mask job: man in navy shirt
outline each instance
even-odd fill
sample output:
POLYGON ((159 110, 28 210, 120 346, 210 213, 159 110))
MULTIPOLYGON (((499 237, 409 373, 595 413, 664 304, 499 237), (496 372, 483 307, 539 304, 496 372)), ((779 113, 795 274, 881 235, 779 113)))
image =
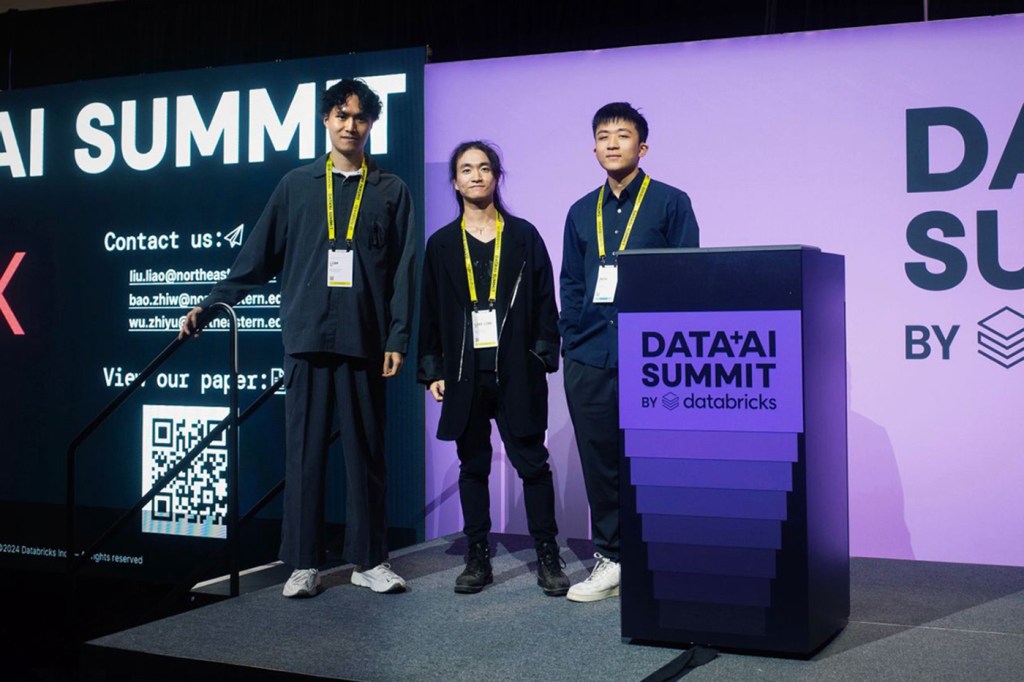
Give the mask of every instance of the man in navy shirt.
POLYGON ((402 591, 406 584, 387 564, 386 522, 385 419, 385 380, 397 375, 407 352, 411 328, 416 240, 410 191, 399 178, 380 169, 363 151, 371 129, 381 110, 381 100, 364 82, 345 79, 323 93, 321 112, 331 143, 330 153, 284 175, 225 279, 183 321, 180 337, 194 332, 200 312, 218 301, 233 305, 274 277, 279 275, 286 393, 286 480, 280 559, 295 569, 282 590, 285 597, 314 596, 319 590, 318 566, 324 559, 323 533, 324 475, 333 411, 337 408, 346 470, 346 527, 343 556, 355 566, 350 582, 377 592, 402 591))
POLYGON ((560 288, 561 309, 559 326, 563 339, 565 392, 579 450, 590 509, 596 563, 588 579, 570 588, 566 598, 579 602, 597 601, 619 594, 620 573, 619 476, 618 353, 616 289, 617 277, 616 252, 626 249, 686 247, 699 247, 699 229, 687 194, 649 177, 638 166, 647 151, 648 122, 629 103, 617 102, 601 106, 592 120, 596 158, 608 175, 605 183, 576 202, 569 210, 565 225, 560 288))

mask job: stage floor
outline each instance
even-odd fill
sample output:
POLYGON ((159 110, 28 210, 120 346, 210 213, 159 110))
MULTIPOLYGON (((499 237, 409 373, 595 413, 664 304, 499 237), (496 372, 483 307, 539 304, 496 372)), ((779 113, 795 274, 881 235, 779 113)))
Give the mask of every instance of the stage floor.
MULTIPOLYGON (((451 588, 463 564, 464 542, 450 536, 393 553, 392 566, 410 583, 408 593, 382 596, 349 584, 351 565, 323 573, 323 594, 308 600, 283 599, 278 585, 95 640, 85 646, 83 662, 90 676, 102 680, 107 674, 142 679, 177 678, 191 671, 238 679, 316 678, 337 680, 641 680, 680 654, 679 650, 624 643, 619 634, 619 599, 584 605, 545 596, 535 584, 535 555, 528 537, 495 534, 495 583, 476 595, 455 595, 451 588)), ((810 661, 727 653, 687 675, 689 680, 783 679, 788 680, 1024 680, 1024 568, 867 559, 852 559, 851 616, 849 626, 810 661)), ((581 560, 591 555, 589 542, 572 540, 561 552, 574 583, 587 575, 581 560)))

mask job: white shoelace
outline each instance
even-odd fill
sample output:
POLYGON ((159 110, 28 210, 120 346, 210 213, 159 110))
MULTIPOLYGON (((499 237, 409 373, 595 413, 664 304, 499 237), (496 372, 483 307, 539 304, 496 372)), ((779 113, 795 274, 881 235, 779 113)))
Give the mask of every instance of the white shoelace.
POLYGON ((595 565, 589 577, 583 582, 590 582, 596 578, 609 567, 613 562, 609 559, 595 552, 594 557, 599 560, 595 565))

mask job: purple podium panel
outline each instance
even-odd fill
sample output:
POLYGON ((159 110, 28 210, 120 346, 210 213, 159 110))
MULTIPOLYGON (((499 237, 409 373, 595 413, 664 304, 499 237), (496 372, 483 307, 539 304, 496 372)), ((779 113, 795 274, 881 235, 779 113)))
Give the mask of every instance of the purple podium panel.
POLYGON ((647 542, 647 566, 654 572, 679 571, 689 573, 696 573, 771 578, 776 577, 776 555, 774 549, 731 547, 723 547, 647 542))
POLYGON ((697 574, 666 572, 654 572, 654 593, 657 599, 752 606, 767 608, 770 604, 771 580, 764 578, 733 576, 709 576, 705 574, 697 574))
POLYGON ((636 485, 636 510, 641 514, 661 514, 681 516, 701 516, 727 518, 785 520, 787 496, 784 491, 711 489, 636 485))
POLYGON ((631 457, 631 480, 636 485, 737 489, 744 490, 779 490, 788 491, 792 489, 792 476, 790 463, 784 462, 719 461, 713 460, 678 459, 631 457))
POLYGON ((803 429, 801 346, 801 313, 796 310, 690 312, 686 311, 630 313, 619 314, 619 384, 620 422, 623 429, 665 429, 679 431, 743 431, 797 433, 803 429))
POLYGON ((622 429, 622 631, 625 638, 648 642, 689 643, 808 656, 843 628, 849 616, 849 584, 846 470, 845 337, 842 258, 806 247, 768 247, 739 249, 689 249, 619 253, 619 404, 622 429))
POLYGON ((713 431, 645 430, 627 429, 624 434, 626 449, 635 457, 679 459, 736 460, 782 461, 793 462, 797 461, 797 435, 793 433, 772 433, 713 431))
POLYGON ((772 520, 680 516, 660 514, 643 514, 641 536, 646 542, 654 542, 735 547, 744 547, 768 549, 780 549, 782 541, 781 522, 772 520))
POLYGON ((673 631, 706 633, 708 641, 715 641, 722 637, 765 637, 767 630, 767 620, 766 609, 759 607, 664 600, 664 609, 658 611, 657 628, 673 631))

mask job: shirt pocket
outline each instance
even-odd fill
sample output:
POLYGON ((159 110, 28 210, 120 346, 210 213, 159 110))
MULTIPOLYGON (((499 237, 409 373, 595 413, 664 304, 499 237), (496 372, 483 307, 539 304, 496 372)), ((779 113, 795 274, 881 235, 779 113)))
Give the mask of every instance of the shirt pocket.
POLYGON ((386 230, 379 220, 374 220, 369 231, 369 239, 368 244, 371 249, 383 249, 386 245, 386 230))

